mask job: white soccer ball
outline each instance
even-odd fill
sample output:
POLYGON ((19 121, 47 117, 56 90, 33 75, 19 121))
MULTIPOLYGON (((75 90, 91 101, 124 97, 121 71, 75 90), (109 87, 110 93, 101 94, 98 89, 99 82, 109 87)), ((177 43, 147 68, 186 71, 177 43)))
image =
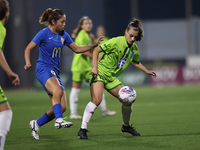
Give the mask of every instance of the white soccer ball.
POLYGON ((120 102, 125 105, 131 105, 136 99, 136 95, 137 97, 136 91, 134 90, 135 89, 129 86, 125 86, 123 87, 119 90, 118 95, 120 102))

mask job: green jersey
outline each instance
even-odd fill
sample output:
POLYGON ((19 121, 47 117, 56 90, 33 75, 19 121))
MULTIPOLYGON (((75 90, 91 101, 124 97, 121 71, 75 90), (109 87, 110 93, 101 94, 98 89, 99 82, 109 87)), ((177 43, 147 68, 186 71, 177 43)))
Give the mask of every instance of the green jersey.
POLYGON ((6 34, 6 30, 2 22, 0 20, 0 49, 4 50, 4 42, 6 34))
MULTIPOLYGON (((90 63, 90 59, 89 57, 82 54, 83 53, 79 54, 74 53, 74 57, 72 63, 71 71, 76 71, 83 72, 92 70, 92 68, 90 63)), ((81 30, 78 34, 75 40, 75 43, 79 46, 86 46, 92 44, 92 42, 91 38, 90 38, 88 33, 84 30, 81 30)))
POLYGON ((128 66, 132 61, 138 63, 139 63, 140 59, 139 51, 137 46, 134 42, 131 47, 128 47, 128 45, 126 41, 125 36, 118 36, 120 37, 113 38, 109 40, 103 44, 99 46, 103 52, 104 54, 102 58, 98 63, 98 69, 99 73, 109 79, 111 77, 118 77, 128 66))

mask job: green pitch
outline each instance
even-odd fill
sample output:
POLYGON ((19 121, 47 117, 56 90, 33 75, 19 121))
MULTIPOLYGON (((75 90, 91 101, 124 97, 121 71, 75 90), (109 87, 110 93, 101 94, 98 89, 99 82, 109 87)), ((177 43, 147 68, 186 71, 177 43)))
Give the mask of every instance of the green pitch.
MULTIPOLYGON (((186 150, 190 149, 193 150, 200 148, 200 85, 194 86, 184 86, 159 88, 153 87, 136 87, 137 99, 134 104, 131 122, 138 132, 142 133, 142 137, 134 137, 129 134, 123 134, 121 131, 122 122, 121 107, 121 103, 116 99, 112 97, 105 91, 108 109, 117 111, 116 116, 101 117, 100 108, 97 108, 88 126, 89 133, 88 134, 89 140, 80 140, 77 136, 81 124, 81 120, 70 120, 74 125, 70 128, 54 129, 54 120, 40 128, 40 140, 37 141, 32 139, 31 134, 31 130, 28 125, 30 120, 36 119, 42 115, 51 105, 50 100, 44 91, 23 91, 19 90, 15 91, 5 91, 6 96, 7 96, 14 113, 11 128, 6 141, 5 150, 85 150, 126 150, 130 149, 137 150, 156 150, 154 149, 171 150, 175 149, 186 150)), ((88 88, 80 91, 78 107, 78 112, 81 116, 86 105, 90 100, 90 93, 88 88)), ((69 116, 69 105, 67 110, 64 114, 64 116, 69 116)), ((67 97, 69 97, 70 89, 66 90, 67 97)))

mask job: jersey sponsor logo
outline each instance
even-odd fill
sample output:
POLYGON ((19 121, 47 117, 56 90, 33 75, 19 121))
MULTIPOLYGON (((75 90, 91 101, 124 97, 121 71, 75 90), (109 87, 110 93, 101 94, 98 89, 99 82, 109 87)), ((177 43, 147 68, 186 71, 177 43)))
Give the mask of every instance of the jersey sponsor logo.
POLYGON ((49 37, 49 39, 53 39, 53 37, 49 37))
POLYGON ((52 58, 57 57, 59 57, 60 59, 61 55, 61 48, 60 47, 58 48, 55 47, 52 54, 52 58), (58 55, 58 53, 59 53, 59 54, 58 55))
POLYGON ((135 54, 133 51, 131 54, 131 56, 132 58, 135 54))
POLYGON ((126 58, 120 58, 119 62, 118 63, 118 67, 121 68, 124 66, 127 60, 126 58))
POLYGON ((62 36, 61 39, 62 44, 64 44, 64 38, 62 36))
POLYGON ((51 74, 56 75, 54 71, 52 70, 51 69, 51 74))

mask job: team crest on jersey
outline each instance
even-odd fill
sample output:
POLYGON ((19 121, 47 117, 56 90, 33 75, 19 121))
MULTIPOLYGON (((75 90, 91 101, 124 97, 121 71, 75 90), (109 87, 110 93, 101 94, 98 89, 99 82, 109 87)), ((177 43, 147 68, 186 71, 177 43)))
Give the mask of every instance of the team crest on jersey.
POLYGON ((64 38, 62 36, 61 39, 62 44, 64 44, 64 38))
POLYGON ((56 75, 54 71, 52 69, 51 72, 53 75, 56 75))
POLYGON ((132 58, 135 54, 133 51, 131 54, 131 56, 132 58))
POLYGON ((127 60, 126 58, 120 58, 119 62, 118 63, 118 67, 121 68, 124 66, 127 60))

